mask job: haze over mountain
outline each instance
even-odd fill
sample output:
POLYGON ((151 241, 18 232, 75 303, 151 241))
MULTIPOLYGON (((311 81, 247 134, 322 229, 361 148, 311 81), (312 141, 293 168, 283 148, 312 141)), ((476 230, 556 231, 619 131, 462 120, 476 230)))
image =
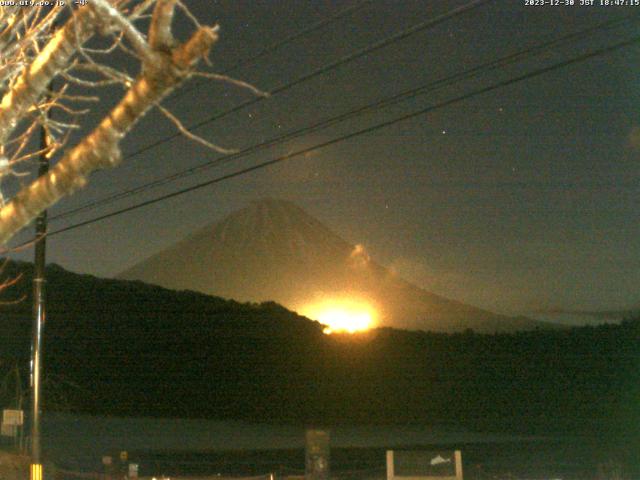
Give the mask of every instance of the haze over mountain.
POLYGON ((640 311, 640 304, 631 308, 625 309, 595 310, 577 310, 558 308, 539 309, 533 313, 551 316, 573 315, 585 317, 589 317, 595 320, 604 321, 618 321, 632 317, 640 311))
POLYGON ((521 317, 509 317, 484 310, 428 292, 409 283, 371 259, 362 245, 352 245, 293 203, 281 200, 268 199, 255 202, 133 266, 118 276, 123 279, 140 280, 176 290, 192 290, 242 301, 259 302, 273 300, 295 311, 304 311, 305 306, 323 300, 351 298, 364 301, 376 311, 378 324, 402 328, 438 331, 460 331, 468 328, 486 332, 530 329, 548 324, 521 317))

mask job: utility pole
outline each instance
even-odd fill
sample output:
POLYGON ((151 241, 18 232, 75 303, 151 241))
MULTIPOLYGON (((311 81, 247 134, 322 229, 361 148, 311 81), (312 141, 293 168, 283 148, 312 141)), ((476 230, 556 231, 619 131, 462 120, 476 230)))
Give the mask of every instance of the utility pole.
MULTIPOLYGON (((35 225, 35 250, 33 284, 33 322, 31 355, 31 457, 30 480, 43 480, 43 470, 41 456, 40 434, 41 418, 41 384, 43 335, 46 316, 45 303, 45 268, 47 221, 47 211, 45 210, 37 217, 35 225)), ((43 123, 41 129, 39 167, 38 172, 39 176, 45 175, 49 169, 49 139, 46 127, 43 123)), ((46 114, 48 119, 50 110, 46 114)))

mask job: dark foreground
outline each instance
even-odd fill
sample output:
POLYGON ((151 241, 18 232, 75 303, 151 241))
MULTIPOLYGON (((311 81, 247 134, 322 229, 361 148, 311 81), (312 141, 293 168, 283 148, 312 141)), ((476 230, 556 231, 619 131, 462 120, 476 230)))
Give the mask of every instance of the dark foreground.
MULTIPOLYGON (((411 449, 462 449, 464 479, 545 479, 604 480, 640 478, 633 465, 624 465, 614 454, 606 455, 604 451, 598 452, 598 446, 589 441, 574 439, 570 441, 551 441, 547 440, 486 444, 412 446, 411 449)), ((221 475, 246 477, 271 474, 280 477, 304 475, 304 463, 305 455, 303 449, 278 450, 197 452, 137 452, 133 454, 139 463, 141 476, 153 476, 184 477, 221 475)), ((386 478, 385 448, 334 448, 331 452, 331 465, 332 477, 345 480, 365 480, 386 478)))

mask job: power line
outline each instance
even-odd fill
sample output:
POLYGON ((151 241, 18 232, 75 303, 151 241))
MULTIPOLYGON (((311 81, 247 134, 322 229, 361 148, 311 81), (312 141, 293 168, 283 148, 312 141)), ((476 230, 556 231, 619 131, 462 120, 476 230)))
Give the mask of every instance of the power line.
POLYGON ((596 31, 613 28, 629 21, 640 19, 640 14, 630 16, 608 21, 516 52, 496 60, 490 61, 467 70, 394 95, 319 122, 264 141, 223 157, 208 161, 202 164, 151 182, 107 196, 61 213, 51 218, 52 221, 64 218, 122 199, 194 174, 203 170, 218 166, 246 156, 252 153, 319 130, 370 111, 386 107, 400 102, 452 84, 500 68, 543 52, 557 45, 585 37, 596 31))
MULTIPOLYGON (((474 0, 464 5, 453 9, 430 20, 415 25, 341 58, 332 63, 319 68, 271 91, 269 96, 274 96, 315 77, 321 75, 348 63, 421 31, 434 27, 448 20, 492 1, 493 0, 474 0)), ((188 127, 189 132, 195 130, 207 124, 215 121, 227 115, 264 100, 266 97, 258 97, 231 108, 188 127)), ((181 136, 180 131, 154 142, 124 156, 123 161, 131 158, 177 138, 181 136)), ((80 209, 85 208, 81 205, 80 209)))
POLYGON ((147 206, 236 177, 277 164, 296 157, 366 134, 388 127, 397 123, 405 121, 488 92, 502 88, 543 74, 613 52, 620 49, 640 42, 640 35, 619 43, 550 65, 519 76, 490 85, 442 102, 418 110, 372 126, 364 128, 300 150, 295 151, 255 165, 173 192, 78 223, 50 232, 49 237, 78 228, 147 206))
MULTIPOLYGON (((343 57, 327 65, 321 67, 309 73, 305 74, 290 82, 274 89, 269 92, 270 97, 280 94, 302 83, 324 74, 337 68, 406 38, 420 32, 434 27, 450 19, 463 14, 494 0, 474 0, 464 5, 453 9, 432 19, 415 25, 383 39, 343 57)), ((256 104, 265 100, 265 97, 261 96, 242 103, 223 112, 216 114, 186 128, 192 131, 245 108, 256 104)), ((175 133, 141 148, 125 156, 123 160, 129 159, 181 136, 180 132, 175 133)))
MULTIPOLYGON (((374 0, 362 0, 352 5, 345 8, 334 15, 328 18, 315 23, 297 32, 262 49, 255 55, 240 61, 220 73, 223 75, 227 75, 241 68, 252 66, 256 64, 258 60, 267 55, 298 39, 322 29, 327 26, 363 8, 374 0)), ((172 101, 196 89, 203 81, 196 81, 187 88, 184 88, 173 94, 168 100, 172 101)))

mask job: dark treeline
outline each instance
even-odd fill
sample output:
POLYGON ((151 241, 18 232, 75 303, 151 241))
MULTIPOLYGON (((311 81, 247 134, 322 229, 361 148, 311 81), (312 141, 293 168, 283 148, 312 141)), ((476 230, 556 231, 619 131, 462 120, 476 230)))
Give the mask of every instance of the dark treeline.
MULTIPOLYGON (((48 314, 45 338, 46 409, 63 409, 98 414, 226 418, 307 424, 378 423, 451 424, 475 429, 533 433, 585 433, 617 441, 637 441, 640 422, 640 319, 630 319, 616 325, 489 335, 468 332, 453 334, 403 331, 383 328, 362 335, 324 336, 321 326, 272 303, 258 305, 244 304, 192 292, 175 292, 137 282, 109 280, 70 273, 55 265, 48 268, 48 314)), ((0 306, 0 361, 6 368, 17 363, 26 369, 29 350, 31 273, 29 264, 9 263, 3 273, 7 278, 23 272, 22 281, 1 293, 6 301, 26 297, 22 302, 0 306)), ((4 402, 8 403, 12 389, 4 389, 4 402)))

